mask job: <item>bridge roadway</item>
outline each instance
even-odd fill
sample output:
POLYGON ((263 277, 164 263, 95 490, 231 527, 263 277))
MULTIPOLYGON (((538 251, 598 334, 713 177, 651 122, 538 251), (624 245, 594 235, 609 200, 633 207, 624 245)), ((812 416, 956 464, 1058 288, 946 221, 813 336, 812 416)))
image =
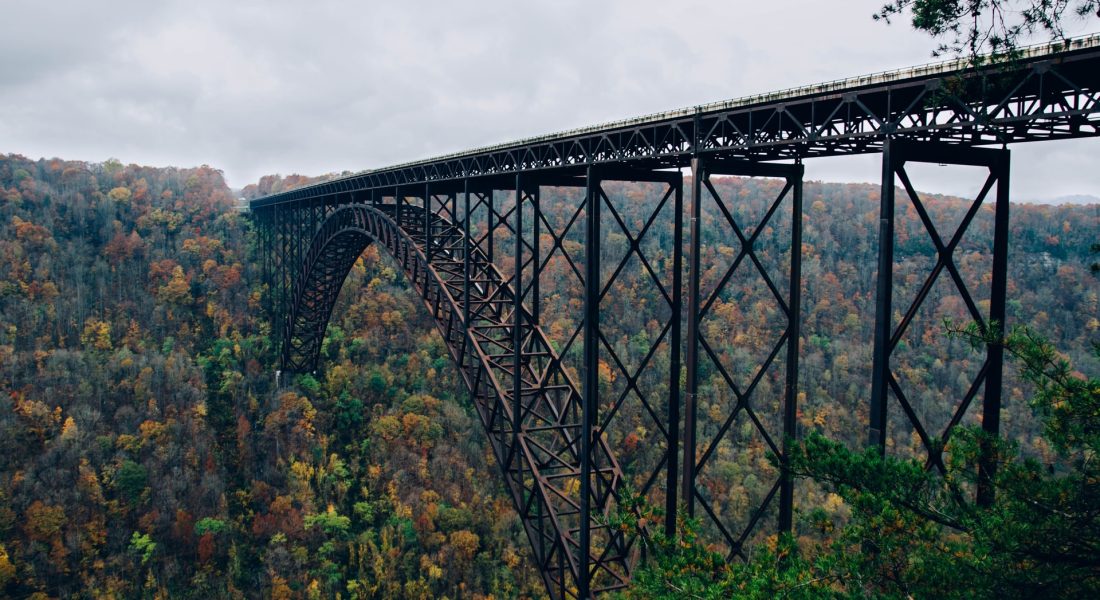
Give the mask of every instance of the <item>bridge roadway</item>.
MULTIPOLYGON (((430 311, 467 386, 532 547, 532 555, 552 598, 585 598, 627 585, 641 546, 637 538, 609 526, 625 478, 609 436, 623 403, 637 403, 651 419, 651 443, 662 458, 636 475, 642 493, 665 505, 665 533, 675 533, 677 507, 699 517, 731 558, 746 555, 746 547, 770 531, 791 531, 796 486, 785 471, 787 443, 796 436, 801 298, 802 160, 820 156, 882 152, 883 171, 868 443, 885 452, 888 429, 900 423, 919 437, 929 469, 943 469, 942 447, 971 406, 980 406, 983 429, 999 434, 1003 358, 1000 346, 990 345, 980 370, 943 429, 923 422, 891 366, 899 344, 937 279, 953 283, 971 318, 983 326, 1004 322, 1008 239, 1009 143, 1100 135, 1100 35, 1059 46, 1029 47, 1018 61, 983 69, 953 61, 686 109, 520 141, 351 175, 255 200, 249 206, 258 229, 275 339, 281 339, 280 369, 286 373, 316 371, 328 321, 343 281, 366 245, 376 242, 394 256, 430 311), (703 327, 718 296, 746 269, 763 282, 783 321, 749 381, 738 379, 723 361, 703 327), (751 423, 751 429, 780 459, 781 470, 748 512, 734 519, 700 482, 701 473, 737 424, 751 423), (632 258, 664 305, 646 308, 662 323, 642 365, 627 369, 608 341, 600 316, 632 258), (982 168, 986 182, 956 231, 940 236, 906 169, 913 161, 966 165, 982 168), (909 306, 894 306, 894 217, 898 183, 923 222, 937 254, 935 265, 909 306), (568 339, 549 340, 542 328, 540 280, 554 254, 566 262, 583 291, 581 324, 568 339), (956 267, 953 253, 989 196, 996 210, 988 310, 983 312, 956 267), (784 183, 762 218, 746 223, 710 179, 716 174, 779 178, 784 183), (649 183, 652 212, 640 232, 627 227, 603 183, 617 180, 649 183), (714 289, 701 289, 701 239, 716 233, 741 245, 714 289), (671 214, 672 267, 657 274, 643 243, 655 221, 671 214), (553 225, 539 203, 545 187, 582 191, 569 223, 553 225), (700 394, 721 393, 736 399, 717 431, 696 421, 700 394), (786 244, 774 250, 790 258, 778 273, 760 260, 761 231, 774 227, 790 229, 786 244), (762 398, 756 386, 771 366, 783 367, 782 394, 762 398), (607 270, 607 231, 626 236, 626 255, 607 270), (601 398, 599 366, 609 365, 627 387, 601 398), (667 396, 657 397, 641 389, 642 372, 667 380, 667 396), (701 387, 701 370, 719 374, 724 391, 701 387), (564 357, 577 343, 584 349, 580 365, 569 367, 564 357), (566 237, 583 229, 583 250, 570 252, 566 237), (685 192, 681 168, 691 167, 690 191, 685 192), (662 343, 668 360, 650 361, 662 343)), ((992 461, 980 469, 978 501, 989 502, 992 461)))
POLYGON ((393 186, 517 172, 551 171, 602 163, 626 163, 644 168, 687 167, 693 157, 713 155, 728 158, 771 160, 880 152, 887 137, 974 146, 1091 136, 1100 132, 1097 104, 1100 79, 1100 34, 1072 41, 1067 51, 1057 43, 1026 48, 1017 65, 1005 71, 977 72, 964 60, 943 62, 693 107, 553 134, 367 171, 251 201, 252 210, 275 204, 393 186))

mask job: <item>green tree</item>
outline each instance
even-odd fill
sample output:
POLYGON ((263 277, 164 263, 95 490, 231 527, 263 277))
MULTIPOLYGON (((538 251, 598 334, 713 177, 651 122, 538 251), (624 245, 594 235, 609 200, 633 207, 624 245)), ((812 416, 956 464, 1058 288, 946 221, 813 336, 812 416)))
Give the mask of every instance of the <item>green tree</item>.
POLYGON ((202 536, 208 533, 218 534, 228 530, 229 526, 224 520, 210 517, 204 517, 194 524, 194 531, 196 535, 202 536))
POLYGON ((131 535, 130 548, 131 552, 140 558, 142 566, 146 564, 152 557, 157 547, 157 545, 148 534, 140 534, 136 531, 131 535))
POLYGON ((132 503, 137 502, 146 488, 148 477, 146 469, 142 465, 130 460, 125 460, 119 468, 115 476, 115 485, 122 496, 132 503))
MULTIPOLYGON (((811 478, 837 492, 853 511, 851 521, 835 536, 805 552, 786 536, 773 548, 760 548, 749 564, 724 565, 697 545, 689 527, 679 539, 653 538, 653 560, 637 574, 635 588, 624 597, 671 597, 690 593, 697 597, 978 598, 1071 598, 1100 597, 1100 437, 1100 378, 1080 376, 1050 344, 1025 328, 1017 328, 1002 337, 994 333, 981 333, 976 325, 952 331, 977 346, 999 342, 1021 365, 1023 377, 1036 387, 1031 406, 1044 424, 1044 437, 1057 455, 1049 465, 1022 455, 1015 442, 989 437, 978 428, 959 428, 948 446, 948 469, 944 477, 926 470, 921 463, 880 456, 876 450, 852 451, 843 444, 814 434, 796 446, 791 462, 795 475, 811 478), (982 507, 972 500, 979 458, 990 448, 998 466, 991 480, 996 493, 992 506, 982 507)), ((815 520, 825 522, 823 511, 815 520)))
POLYGON ((325 512, 315 514, 307 515, 304 520, 304 525, 307 530, 315 527, 324 531, 324 533, 330 536, 341 537, 345 535, 350 525, 350 519, 337 513, 333 506, 329 506, 325 512))
POLYGON ((892 0, 881 7, 873 19, 889 22, 895 17, 908 16, 914 29, 927 33, 942 41, 932 55, 937 56, 945 54, 969 55, 974 58, 987 51, 1000 55, 1016 53, 1019 42, 1038 32, 1045 33, 1053 40, 1065 40, 1064 22, 1072 15, 1084 20, 1100 14, 1100 0, 892 0))

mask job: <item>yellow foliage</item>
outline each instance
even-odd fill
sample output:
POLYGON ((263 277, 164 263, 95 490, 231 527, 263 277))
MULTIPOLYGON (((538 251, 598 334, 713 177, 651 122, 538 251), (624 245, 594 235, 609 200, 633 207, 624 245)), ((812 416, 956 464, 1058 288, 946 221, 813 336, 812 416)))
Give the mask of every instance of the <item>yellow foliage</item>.
POLYGON ((509 546, 504 549, 502 556, 503 562, 511 569, 515 569, 520 564, 521 560, 517 553, 509 546))
POLYGON ((384 326, 388 329, 396 328, 402 325, 404 321, 403 316, 399 311, 384 311, 381 316, 381 320, 384 326))
POLYGON ((421 492, 420 497, 421 502, 425 504, 429 505, 437 503, 442 499, 439 493, 433 490, 426 490, 421 492))
POLYGON ((128 188, 122 187, 115 187, 108 192, 108 197, 115 202, 123 204, 128 204, 132 196, 131 192, 128 188))
POLYGON ((478 535, 465 529, 451 533, 450 538, 450 543, 458 557, 467 560, 471 559, 477 551, 480 543, 480 539, 478 535))
POLYGON ((334 395, 338 395, 340 391, 348 388, 351 384, 351 382, 357 371, 348 365, 337 364, 330 367, 326 373, 326 385, 330 394, 334 395))
POLYGON ((107 351, 112 349, 112 344, 110 336, 110 324, 95 318, 89 318, 85 323, 81 339, 82 344, 87 348, 103 351, 107 351))
POLYGON ((44 439, 48 432, 61 421, 61 412, 59 407, 51 411, 46 404, 38 400, 28 400, 23 392, 16 392, 11 394, 15 413, 28 422, 26 427, 44 439))
POLYGON ((68 416, 64 421, 60 435, 61 439, 69 439, 75 436, 79 431, 72 416, 68 416))
POLYGON ((823 505, 823 508, 827 513, 834 514, 846 509, 846 506, 842 498, 837 493, 829 493, 826 498, 826 500, 823 505))
POLYGON ((173 270, 172 275, 169 281, 158 289, 158 296, 162 301, 170 304, 185 305, 190 304, 193 300, 190 294, 190 284, 181 266, 177 265, 173 270))
POLYGON ((428 429, 430 425, 430 420, 425 416, 410 412, 403 415, 401 419, 404 435, 411 438, 419 439, 428 429))
POLYGON ((0 588, 3 588, 14 576, 16 571, 15 566, 11 563, 7 552, 4 546, 0 543, 0 588))
POLYGON ((718 402, 711 404, 706 408, 706 412, 709 418, 716 423, 720 423, 724 421, 727 413, 724 407, 720 404, 718 402))
POLYGON ((607 362, 600 360, 598 365, 599 379, 601 383, 607 385, 614 382, 616 378, 615 372, 607 362))
POLYGON ((62 506, 49 506, 36 499, 26 510, 24 527, 28 536, 34 540, 46 542, 59 535, 67 521, 62 506))
POLYGON ((273 574, 272 579, 271 598, 274 600, 291 600, 293 597, 293 592, 287 584, 285 579, 273 574))
POLYGON ((92 500, 96 502, 103 502, 103 495, 99 480, 95 470, 90 464, 87 458, 81 458, 80 465, 78 469, 79 475, 77 483, 78 490, 84 493, 92 500))
POLYGON ((390 441, 396 438, 399 434, 401 430, 401 423, 395 416, 389 415, 385 415, 375 420, 374 425, 375 430, 385 441, 390 441))
POLYGON ((410 518, 414 515, 411 507, 402 503, 397 503, 394 507, 394 514, 399 518, 410 518))
POLYGON ((151 440, 155 441, 161 439, 166 432, 166 428, 165 424, 150 420, 147 420, 140 424, 139 429, 143 438, 146 440, 151 440))
POLYGON ((309 490, 309 482, 315 473, 315 468, 311 465, 307 463, 299 461, 292 461, 290 468, 291 479, 295 486, 305 490, 309 490))
POLYGON ((131 452, 138 452, 144 444, 143 440, 135 436, 128 434, 121 434, 116 438, 115 443, 116 447, 131 452))

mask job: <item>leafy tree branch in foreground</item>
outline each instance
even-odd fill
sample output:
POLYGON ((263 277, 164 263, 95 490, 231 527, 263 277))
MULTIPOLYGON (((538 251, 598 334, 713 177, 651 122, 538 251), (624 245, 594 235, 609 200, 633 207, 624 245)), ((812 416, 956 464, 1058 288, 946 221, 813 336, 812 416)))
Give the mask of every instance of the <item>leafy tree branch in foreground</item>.
POLYGON ((1037 33, 1045 34, 1052 40, 1066 41, 1065 27, 1068 19, 1086 20, 1100 16, 1100 0, 890 0, 872 18, 890 23, 894 18, 908 16, 914 29, 928 34, 941 41, 932 56, 967 55, 975 59, 985 52, 1011 56, 1016 53, 1020 42, 1037 33))
MULTIPOLYGON (((798 477, 811 478, 836 492, 851 509, 850 522, 836 529, 820 508, 810 515, 821 541, 805 542, 786 536, 757 548, 751 562, 729 564, 700 544, 692 523, 684 522, 681 536, 671 540, 655 532, 647 540, 650 557, 624 598, 1044 598, 1079 598, 1100 596, 1100 415, 1100 378, 1082 376, 1046 341, 1028 328, 1014 328, 1004 335, 970 326, 950 331, 978 347, 1001 342, 1036 390, 1030 406, 1043 423, 1043 436, 1054 450, 1057 459, 1047 465, 1023 455, 1017 444, 988 436, 978 428, 958 428, 946 448, 947 475, 927 471, 921 463, 880 457, 876 450, 855 451, 815 433, 796 445, 791 464, 798 477), (997 466, 991 481, 997 495, 991 506, 981 508, 972 499, 978 476, 977 465, 984 452, 991 452, 997 466)), ((642 508, 641 517, 625 518, 621 526, 640 528, 651 518, 642 508)))

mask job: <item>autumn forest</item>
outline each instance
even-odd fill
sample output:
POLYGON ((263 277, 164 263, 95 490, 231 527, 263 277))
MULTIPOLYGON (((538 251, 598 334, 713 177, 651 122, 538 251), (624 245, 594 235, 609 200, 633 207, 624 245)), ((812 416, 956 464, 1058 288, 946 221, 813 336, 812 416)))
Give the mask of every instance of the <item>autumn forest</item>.
MULTIPOLYGON (((277 341, 272 339, 254 227, 237 201, 305 184, 309 178, 272 176, 234 193, 216 168, 161 168, 0 155, 0 596, 16 598, 543 598, 545 592, 475 412, 441 338, 396 263, 375 245, 367 248, 344 285, 322 348, 322 370, 276 385, 277 341)), ((866 439, 879 190, 875 185, 807 182, 804 196, 803 283, 799 428, 857 447, 866 439)), ((1090 274, 1090 247, 1100 239, 1100 205, 1052 206, 1012 204, 1007 321, 1040 330, 1082 373, 1100 373, 1100 359, 1089 349, 1100 336, 1100 279, 1090 274)), ((610 183, 605 186, 627 229, 638 232, 656 208, 663 215, 638 246, 654 273, 631 258, 604 308, 609 356, 601 365, 601 403, 631 393, 659 406, 667 390, 668 344, 645 315, 669 312, 654 282, 670 275, 668 210, 645 184, 610 183)), ((949 279, 941 278, 899 348, 895 368, 925 420, 942 429, 981 365, 965 340, 947 335, 945 322, 965 325, 969 313, 949 279)), ((760 280, 738 273, 701 325, 717 359, 734 377, 748 378, 775 343, 780 315, 760 280)), ((739 422, 720 438, 699 483, 715 511, 735 527, 766 494, 776 476, 766 445, 751 423, 739 422)), ((632 484, 640 487, 660 463, 659 424, 641 401, 624 403, 607 434, 632 484)), ((546 263, 542 328, 563 347, 580 323, 579 288, 566 255, 581 253, 579 226, 546 263)), ((1009 364, 1001 429, 1025 454, 1053 467, 1058 462, 1027 400, 1034 391, 1009 364)), ((904 310, 936 259, 913 207, 898 217, 898 311, 904 310)), ((985 311, 989 287, 992 211, 982 210, 955 256, 961 275, 985 311)), ((807 540, 821 536, 821 514, 840 526, 851 509, 826 487, 799 485, 795 530, 807 540)), ((776 180, 725 178, 714 183, 739 218, 760 218, 783 184, 776 180)), ((715 436, 733 403, 716 367, 701 370, 700 437, 715 436)), ((704 225, 703 288, 713 288, 738 246, 719 232, 712 212, 704 225)), ((778 219, 761 234, 761 265, 783 275, 790 224, 778 219)), ((564 226, 574 216, 576 193, 549 189, 541 199, 549 223, 564 226)), ((950 232, 970 206, 962 198, 928 195, 929 213, 950 232)), ((902 458, 921 457, 920 440, 896 418, 890 431, 889 452, 902 458)), ((766 422, 782 393, 782 369, 764 375, 754 393, 766 422)), ((604 251, 623 255, 624 237, 611 231, 604 251)), ((701 524, 703 543, 719 544, 718 532, 701 524)), ((765 525, 754 543, 770 544, 765 525)), ((962 423, 975 424, 978 412, 969 411, 962 423)))

